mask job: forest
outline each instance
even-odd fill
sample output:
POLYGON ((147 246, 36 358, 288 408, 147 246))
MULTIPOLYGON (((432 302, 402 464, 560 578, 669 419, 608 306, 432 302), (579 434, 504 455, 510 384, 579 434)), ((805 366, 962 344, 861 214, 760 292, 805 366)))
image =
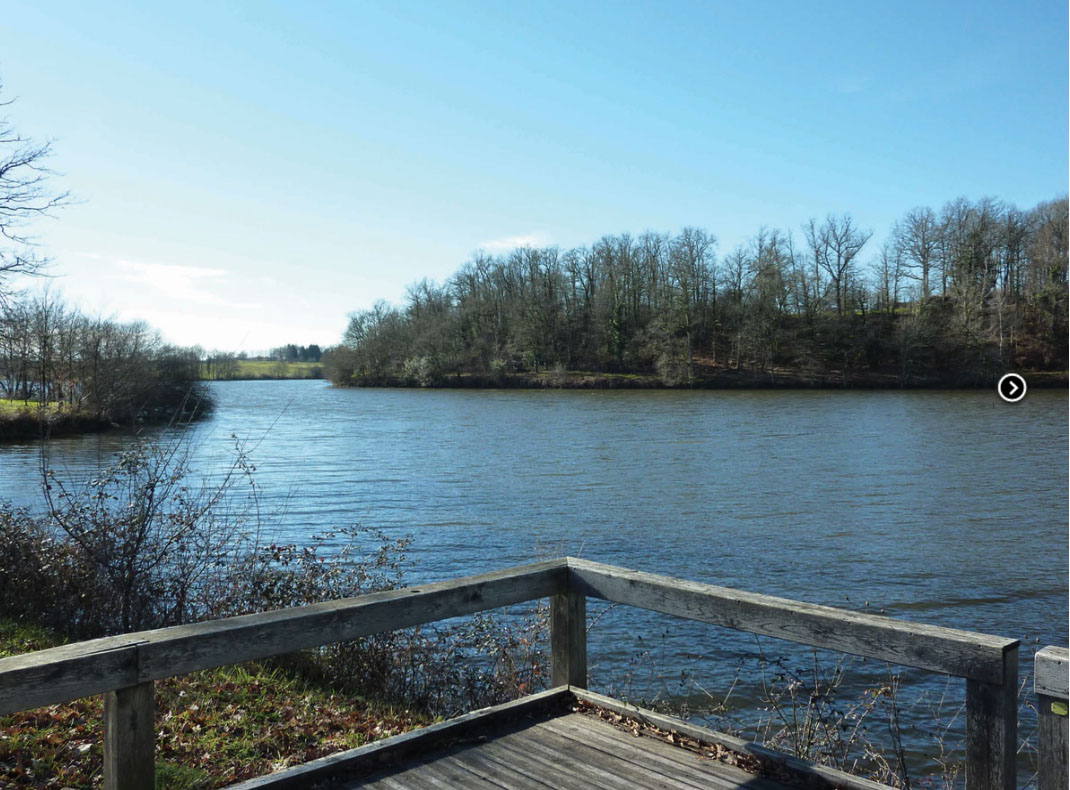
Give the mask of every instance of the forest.
POLYGON ((425 280, 410 286, 400 307, 381 302, 351 315, 342 343, 324 355, 327 376, 337 385, 451 386, 460 384, 570 386, 570 372, 638 375, 654 386, 806 385, 915 386, 989 384, 1004 371, 1066 371, 1067 365, 1067 200, 1064 196, 1024 210, 992 198, 951 200, 940 209, 915 208, 896 221, 879 247, 849 214, 807 221, 798 232, 763 228, 746 244, 719 256, 714 234, 691 226, 675 234, 607 235, 592 245, 573 249, 523 247, 496 257, 479 252, 442 285, 425 280))
MULTIPOLYGON (((142 322, 126 323, 85 315, 47 292, 33 298, 10 299, 0 306, 0 405, 4 401, 37 404, 67 418, 77 416, 81 428, 92 422, 127 425, 190 418, 206 412, 211 406, 207 393, 199 383, 200 358, 195 350, 166 345, 155 331, 142 322)), ((39 414, 27 412, 23 421, 34 431, 39 414)), ((16 433, 17 425, 6 425, 7 430, 16 433)))

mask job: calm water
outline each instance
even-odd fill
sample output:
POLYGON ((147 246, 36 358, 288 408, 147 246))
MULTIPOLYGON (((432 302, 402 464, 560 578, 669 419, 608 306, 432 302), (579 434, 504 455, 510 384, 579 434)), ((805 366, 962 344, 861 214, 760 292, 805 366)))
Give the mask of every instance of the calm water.
MULTIPOLYGON (((1027 644, 1067 643, 1067 392, 1033 390, 1023 402, 1008 406, 990 392, 665 392, 334 390, 319 381, 218 383, 216 416, 197 428, 198 465, 207 472, 227 458, 232 434, 248 441, 268 508, 284 509, 281 526, 294 542, 333 525, 358 523, 413 537, 411 581, 445 578, 567 553, 623 566, 825 604, 858 608, 865 604, 908 619, 1022 638, 1027 644)), ((627 670, 660 628, 668 629, 668 663, 694 652, 716 657, 755 647, 753 639, 618 610, 591 631, 592 661, 606 677, 627 670)), ((37 501, 39 447, 26 444, 0 446, 0 495, 25 505, 37 501)), ((125 440, 113 434, 53 441, 47 450, 74 477, 125 440)), ((712 683, 726 680, 715 668, 712 683)))

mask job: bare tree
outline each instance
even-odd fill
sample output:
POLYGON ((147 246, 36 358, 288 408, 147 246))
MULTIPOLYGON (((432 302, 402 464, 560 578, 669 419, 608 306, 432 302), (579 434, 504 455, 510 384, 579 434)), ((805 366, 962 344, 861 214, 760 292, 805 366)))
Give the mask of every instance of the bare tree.
POLYGON ((816 266, 829 276, 834 291, 837 313, 843 315, 855 258, 872 235, 871 231, 864 231, 858 228, 848 213, 839 218, 829 215, 821 226, 817 225, 815 220, 811 219, 804 229, 816 266))
POLYGON ((678 329, 686 339, 687 353, 687 380, 690 385, 694 379, 694 353, 697 339, 696 335, 704 332, 705 306, 711 287, 713 261, 716 237, 701 229, 686 226, 678 236, 671 240, 669 255, 669 278, 678 329))
MULTIPOLYGON (((27 233, 28 226, 36 219, 69 202, 69 192, 56 193, 48 188, 48 177, 53 174, 44 164, 51 151, 51 142, 37 143, 19 134, 6 116, 0 116, 0 306, 11 293, 10 276, 39 274, 48 260, 37 254, 33 237, 27 233)), ((12 101, 0 102, 0 109, 10 106, 12 101)))
MULTIPOLYGON (((874 266, 876 278, 878 310, 882 308, 890 314, 894 314, 899 305, 903 289, 903 281, 908 269, 905 259, 904 249, 895 237, 893 232, 893 239, 886 241, 881 248, 874 266)), ((927 280, 923 278, 922 291, 927 288, 927 280)))
POLYGON ((933 268, 937 261, 941 242, 940 234, 941 227, 934 211, 927 207, 920 207, 912 210, 899 222, 893 227, 892 235, 897 248, 897 257, 901 255, 909 263, 921 285, 921 299, 927 299, 931 294, 931 276, 933 268))

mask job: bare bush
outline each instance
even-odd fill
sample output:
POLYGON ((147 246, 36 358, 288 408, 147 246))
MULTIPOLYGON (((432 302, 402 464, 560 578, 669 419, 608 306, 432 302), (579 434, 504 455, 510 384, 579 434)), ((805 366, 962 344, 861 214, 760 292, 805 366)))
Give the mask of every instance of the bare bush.
MULTIPOLYGON (((188 433, 178 430, 152 440, 137 441, 82 484, 67 483, 43 462, 46 518, 0 505, 0 617, 34 620, 72 638, 88 638, 315 603, 401 587, 409 541, 355 525, 314 535, 301 544, 272 541, 262 513, 251 460, 237 442, 232 461, 220 474, 196 482, 188 433)), ((539 609, 518 614, 482 615, 436 626, 389 632, 283 657, 277 663, 352 694, 417 708, 435 715, 448 715, 511 699, 544 686, 546 611, 539 609)))

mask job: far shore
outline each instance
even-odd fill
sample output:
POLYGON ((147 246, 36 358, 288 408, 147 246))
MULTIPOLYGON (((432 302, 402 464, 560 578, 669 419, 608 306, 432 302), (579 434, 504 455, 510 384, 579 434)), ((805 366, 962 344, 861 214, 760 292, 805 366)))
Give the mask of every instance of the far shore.
MULTIPOLYGON (((794 371, 759 371, 718 368, 704 370, 691 381, 667 382, 656 374, 613 373, 580 371, 552 371, 494 374, 457 373, 445 375, 433 382, 424 384, 400 378, 387 378, 334 386, 361 387, 456 389, 655 389, 758 390, 781 389, 787 390, 818 389, 830 390, 979 389, 993 388, 998 378, 969 377, 952 375, 916 375, 904 381, 897 374, 868 372, 844 375, 840 372, 813 373, 794 371)), ((1070 387, 1070 373, 1066 371, 1016 371, 1025 377, 1028 386, 1036 388, 1070 387)))
MULTIPOLYGON (((915 376, 905 383, 892 374, 856 374, 845 376, 841 373, 810 374, 793 371, 759 372, 724 368, 704 371, 691 382, 667 383, 658 375, 580 371, 548 371, 498 374, 452 373, 430 384, 422 384, 398 378, 369 381, 340 386, 348 388, 509 389, 628 390, 674 389, 679 390, 857 390, 992 389, 996 381, 952 376, 915 376)), ((0 441, 22 441, 101 432, 122 426, 93 414, 51 409, 44 412, 18 401, 0 400, 0 441)), ((1033 389, 1070 388, 1070 374, 1066 371, 1019 371, 1033 389)), ((237 377, 220 381, 327 380, 317 376, 274 376, 261 374, 237 377)))
POLYGON ((214 360, 201 363, 201 381, 318 379, 324 377, 322 362, 302 361, 286 361, 262 359, 247 360, 243 359, 231 359, 224 362, 214 360))

